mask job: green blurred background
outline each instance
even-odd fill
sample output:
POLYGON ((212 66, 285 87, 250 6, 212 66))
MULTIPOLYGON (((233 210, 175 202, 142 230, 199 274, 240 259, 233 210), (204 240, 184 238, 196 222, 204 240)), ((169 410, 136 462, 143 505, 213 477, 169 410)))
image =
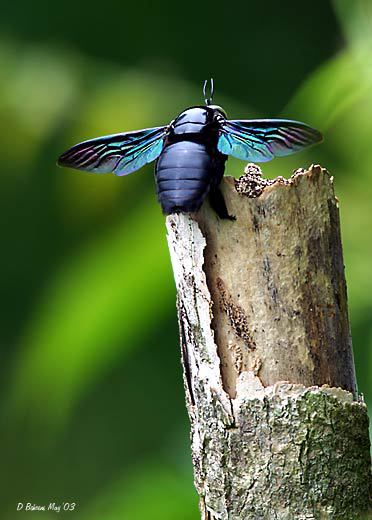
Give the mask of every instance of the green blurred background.
MULTIPOLYGON (((325 143, 309 151, 264 165, 264 174, 289 176, 294 168, 320 163, 332 172, 341 206, 342 229, 356 367, 360 391, 372 405, 372 264, 372 141, 372 2, 368 0, 315 0, 307 3, 250 1, 221 2, 189 0, 186 5, 167 0, 160 3, 83 0, 53 4, 46 0, 15 0, 2 5, 0 44, 1 262, 2 299, 1 312, 1 366, 0 519, 30 518, 30 513, 16 512, 17 503, 76 503, 75 511, 58 515, 83 520, 198 520, 189 449, 189 428, 184 403, 175 308, 175 290, 165 238, 164 219, 156 202, 151 165, 126 178, 94 176, 55 167, 55 159, 65 148, 81 140, 105 134, 166 124, 186 106, 201 103, 201 80, 214 75, 216 87, 215 102, 224 106, 232 118, 283 116, 303 120, 325 132, 325 143)), ((241 175, 244 164, 230 158, 227 173, 241 175)), ((32 518, 53 519, 57 513, 33 513, 32 518)))

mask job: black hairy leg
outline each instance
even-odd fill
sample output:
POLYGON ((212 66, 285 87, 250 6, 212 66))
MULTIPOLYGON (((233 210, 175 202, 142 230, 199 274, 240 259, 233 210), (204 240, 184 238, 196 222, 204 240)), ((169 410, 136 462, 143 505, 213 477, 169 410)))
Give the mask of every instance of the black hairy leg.
POLYGON ((237 220, 235 216, 229 215, 224 198, 219 186, 216 186, 210 189, 209 198, 210 204, 212 208, 216 213, 220 219, 225 219, 233 221, 237 220))

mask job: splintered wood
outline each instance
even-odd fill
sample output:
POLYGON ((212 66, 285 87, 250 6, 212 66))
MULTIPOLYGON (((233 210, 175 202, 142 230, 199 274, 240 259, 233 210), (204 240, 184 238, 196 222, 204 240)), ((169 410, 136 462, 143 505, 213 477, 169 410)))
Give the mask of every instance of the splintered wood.
POLYGON ((329 176, 319 168, 313 168, 307 173, 302 171, 287 182, 282 179, 264 188, 260 197, 243 199, 236 196, 236 191, 244 194, 242 187, 247 185, 247 175, 237 181, 228 177, 222 187, 230 213, 236 216, 236 222, 221 222, 214 218, 206 204, 196 218, 207 243, 204 255, 204 268, 213 303, 214 320, 212 324, 222 366, 221 370, 225 389, 231 397, 235 397, 237 380, 241 373, 248 371, 258 377, 264 387, 279 381, 288 381, 309 386, 326 384, 356 392, 348 315, 346 289, 337 203, 329 176))

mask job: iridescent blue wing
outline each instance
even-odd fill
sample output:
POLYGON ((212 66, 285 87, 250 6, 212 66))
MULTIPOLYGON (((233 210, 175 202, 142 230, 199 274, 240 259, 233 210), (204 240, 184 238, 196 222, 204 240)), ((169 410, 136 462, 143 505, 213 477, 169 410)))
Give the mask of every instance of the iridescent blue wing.
POLYGON ((158 127, 131 132, 110 135, 82 142, 69 149, 60 156, 57 163, 58 165, 77 169, 95 173, 114 173, 119 176, 126 175, 140 168, 146 164, 156 159, 160 154, 163 147, 163 143, 168 127, 158 127))
POLYGON ((242 160, 256 162, 265 162, 277 157, 286 156, 301 150, 308 146, 321 142, 323 138, 320 132, 303 123, 296 121, 281 119, 259 119, 257 120, 227 120, 221 124, 220 135, 218 143, 218 150, 222 153, 233 156, 242 160))

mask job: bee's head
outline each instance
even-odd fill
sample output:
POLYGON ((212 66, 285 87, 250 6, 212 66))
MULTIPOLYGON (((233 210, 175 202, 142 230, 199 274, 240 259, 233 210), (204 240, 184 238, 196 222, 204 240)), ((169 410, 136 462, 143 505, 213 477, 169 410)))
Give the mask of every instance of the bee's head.
POLYGON ((222 115, 223 118, 227 118, 227 115, 223 108, 217 105, 213 105, 212 103, 214 90, 214 85, 213 78, 210 79, 209 95, 207 95, 207 90, 208 80, 205 80, 203 86, 203 94, 205 99, 205 103, 208 108, 213 110, 213 115, 219 117, 217 116, 222 115))
POLYGON ((207 106, 211 109, 213 109, 213 111, 219 113, 225 118, 227 118, 227 114, 225 110, 220 106, 216 105, 209 105, 207 106))

